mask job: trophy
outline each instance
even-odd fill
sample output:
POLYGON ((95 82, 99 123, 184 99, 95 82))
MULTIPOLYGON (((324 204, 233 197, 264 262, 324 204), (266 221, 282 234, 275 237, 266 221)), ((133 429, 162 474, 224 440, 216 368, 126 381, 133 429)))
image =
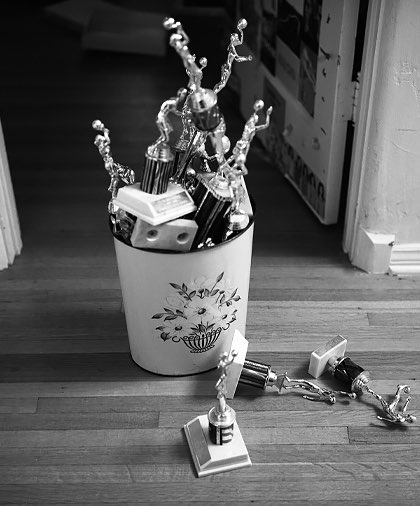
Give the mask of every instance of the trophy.
POLYGON ((186 215, 195 210, 196 206, 188 192, 183 188, 170 182, 173 170, 174 156, 168 143, 172 127, 168 118, 170 113, 178 113, 184 102, 188 91, 184 88, 180 88, 176 96, 164 101, 156 118, 156 124, 160 134, 157 140, 148 147, 145 154, 145 164, 142 182, 120 188, 114 202, 121 208, 149 224, 156 226, 186 215))
POLYGON ((177 93, 176 97, 171 98, 162 103, 160 110, 156 118, 156 124, 160 134, 157 140, 147 148, 145 155, 145 162, 143 178, 141 184, 141 190, 148 193, 155 194, 159 194, 163 193, 167 190, 170 178, 173 172, 174 156, 169 145, 169 139, 170 133, 173 129, 168 117, 169 113, 180 114, 188 92, 186 88, 180 88, 177 93))
POLYGON ((241 62, 252 60, 252 56, 240 56, 235 48, 243 43, 243 30, 247 25, 246 19, 240 19, 237 25, 240 35, 235 33, 231 35, 226 62, 222 65, 220 81, 214 86, 213 90, 201 87, 201 83, 203 75, 203 69, 207 64, 206 58, 199 59, 200 67, 195 63, 196 57, 190 53, 188 46, 190 40, 180 22, 176 22, 173 18, 167 18, 164 23, 164 27, 171 32, 169 43, 180 56, 189 77, 188 88, 189 92, 183 113, 189 117, 185 122, 182 139, 188 128, 190 140, 185 150, 183 159, 177 163, 177 168, 172 180, 180 184, 185 182, 186 171, 193 157, 205 142, 208 135, 210 135, 218 153, 218 159, 222 160, 224 148, 223 140, 226 144, 224 120, 218 106, 217 95, 225 86, 231 74, 232 65, 234 61, 241 62))
POLYGON ((226 403, 226 385, 227 371, 236 356, 235 351, 221 355, 218 367, 222 372, 215 386, 217 393, 217 404, 209 410, 208 414, 199 416, 184 425, 184 429, 196 470, 199 477, 252 465, 243 439, 236 421, 235 411, 226 403))
POLYGON ((121 164, 114 161, 110 148, 111 142, 109 131, 105 126, 101 120, 94 120, 92 123, 92 128, 102 133, 96 135, 94 143, 97 147, 100 154, 104 162, 105 168, 109 174, 111 179, 108 191, 111 192, 111 198, 108 204, 108 210, 113 228, 113 233, 122 237, 128 239, 134 226, 135 219, 115 204, 115 201, 120 183, 133 184, 135 180, 135 172, 127 166, 121 164))
POLYGON ((225 87, 229 78, 231 74, 232 65, 234 61, 239 62, 252 61, 252 55, 244 56, 240 56, 237 52, 236 47, 243 44, 243 30, 247 27, 247 23, 246 19, 242 18, 238 21, 237 28, 240 34, 232 33, 230 38, 230 42, 227 49, 228 53, 226 62, 222 65, 221 70, 221 78, 219 82, 214 86, 213 91, 217 94, 225 87))
POLYGON ((308 372, 315 378, 319 377, 328 369, 335 378, 349 387, 350 391, 356 394, 361 394, 366 391, 379 401, 386 416, 377 416, 378 419, 395 424, 412 423, 417 419, 414 415, 407 413, 407 409, 411 398, 407 397, 403 404, 402 409, 398 411, 398 406, 402 398, 402 394, 410 394, 410 387, 407 385, 398 385, 393 401, 389 403, 380 395, 371 389, 368 385, 370 378, 370 373, 354 362, 348 357, 343 356, 346 350, 347 341, 343 336, 338 335, 311 353, 310 363, 308 372))
POLYGON ((322 387, 311 381, 304 379, 298 379, 290 378, 286 372, 279 374, 273 371, 270 365, 248 359, 246 357, 248 346, 248 342, 240 332, 236 330, 233 337, 231 348, 237 350, 234 358, 228 372, 226 383, 226 394, 227 398, 233 398, 235 394, 238 383, 245 384, 264 390, 268 387, 275 387, 279 394, 285 389, 301 389, 312 395, 304 394, 303 398, 313 401, 326 401, 332 404, 336 403, 336 396, 339 395, 355 398, 355 394, 342 391, 335 391, 322 387))

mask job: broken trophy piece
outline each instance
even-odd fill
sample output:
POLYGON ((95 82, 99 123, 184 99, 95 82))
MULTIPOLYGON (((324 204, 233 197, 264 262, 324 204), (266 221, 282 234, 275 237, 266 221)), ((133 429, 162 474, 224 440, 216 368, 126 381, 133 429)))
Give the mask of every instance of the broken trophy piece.
POLYGON ((350 391, 356 394, 369 393, 380 402, 384 411, 386 416, 377 416, 378 419, 388 422, 400 424, 405 423, 413 423, 417 418, 413 415, 406 412, 411 398, 407 397, 403 404, 402 409, 398 411, 398 406, 403 394, 410 394, 410 387, 407 385, 397 385, 397 390, 392 402, 388 403, 382 396, 378 394, 368 386, 370 379, 370 373, 344 355, 346 350, 347 340, 343 336, 339 335, 312 352, 308 371, 312 376, 316 378, 322 375, 325 371, 329 370, 335 378, 349 387, 350 391))
POLYGON ((231 346, 231 350, 235 349, 237 352, 229 369, 226 384, 226 392, 227 398, 233 398, 235 394, 238 383, 250 385, 264 390, 268 387, 273 387, 277 388, 279 393, 284 389, 302 389, 314 395, 303 394, 303 398, 316 401, 326 401, 332 404, 336 402, 336 395, 343 395, 352 398, 356 396, 352 393, 338 391, 334 391, 320 386, 309 380, 289 378, 286 372, 279 374, 273 371, 270 365, 255 361, 246 358, 248 342, 240 332, 236 329, 231 346))

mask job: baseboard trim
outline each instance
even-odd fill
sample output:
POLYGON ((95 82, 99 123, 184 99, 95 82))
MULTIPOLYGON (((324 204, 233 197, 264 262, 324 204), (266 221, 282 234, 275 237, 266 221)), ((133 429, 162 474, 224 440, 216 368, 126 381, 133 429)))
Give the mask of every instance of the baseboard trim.
POLYGON ((393 274, 420 274, 420 243, 408 243, 404 244, 397 244, 393 246, 390 261, 389 271, 393 274))
POLYGON ((350 259, 353 265, 369 273, 385 273, 389 271, 390 257, 395 238, 394 234, 373 233, 366 230, 362 227, 359 227, 356 237, 355 247, 350 259))

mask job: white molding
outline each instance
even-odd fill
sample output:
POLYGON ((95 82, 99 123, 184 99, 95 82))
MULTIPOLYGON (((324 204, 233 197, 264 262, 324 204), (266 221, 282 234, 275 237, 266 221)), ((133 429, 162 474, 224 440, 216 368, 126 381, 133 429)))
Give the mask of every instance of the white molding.
POLYGON ((351 261, 360 262, 360 260, 355 258, 360 224, 359 205, 363 191, 363 184, 367 169, 366 164, 366 155, 371 126, 372 107, 375 94, 375 89, 377 69, 380 62, 379 57, 382 29, 384 22, 384 0, 370 0, 369 5, 366 27, 362 67, 360 75, 360 83, 355 121, 355 130, 350 171, 346 213, 343 237, 343 249, 349 256, 351 261))
POLYGON ((0 122, 0 270, 5 268, 13 262, 16 255, 20 253, 22 246, 19 223, 8 162, 3 134, 2 128, 0 122))
POLYGON ((393 274, 420 274, 420 243, 409 243, 405 244, 397 244, 393 246, 390 261, 389 271, 393 274))
POLYGON ((376 233, 368 231, 361 227, 358 227, 354 249, 354 258, 352 264, 369 273, 385 273, 389 271, 390 260, 393 246, 395 242, 395 234, 390 234, 376 233))

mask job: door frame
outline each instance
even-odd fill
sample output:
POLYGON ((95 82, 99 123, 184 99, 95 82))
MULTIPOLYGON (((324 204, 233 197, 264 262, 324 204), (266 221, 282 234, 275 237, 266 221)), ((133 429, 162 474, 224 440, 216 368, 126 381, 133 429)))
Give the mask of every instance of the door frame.
POLYGON ((355 255, 360 224, 360 202, 367 170, 366 157, 369 136, 371 127, 373 99, 375 95, 376 78, 379 61, 379 52, 382 35, 382 28, 384 24, 384 0, 369 0, 366 24, 365 38, 359 84, 355 117, 355 127, 349 175, 349 180, 343 238, 343 250, 348 254, 351 262, 355 255))

